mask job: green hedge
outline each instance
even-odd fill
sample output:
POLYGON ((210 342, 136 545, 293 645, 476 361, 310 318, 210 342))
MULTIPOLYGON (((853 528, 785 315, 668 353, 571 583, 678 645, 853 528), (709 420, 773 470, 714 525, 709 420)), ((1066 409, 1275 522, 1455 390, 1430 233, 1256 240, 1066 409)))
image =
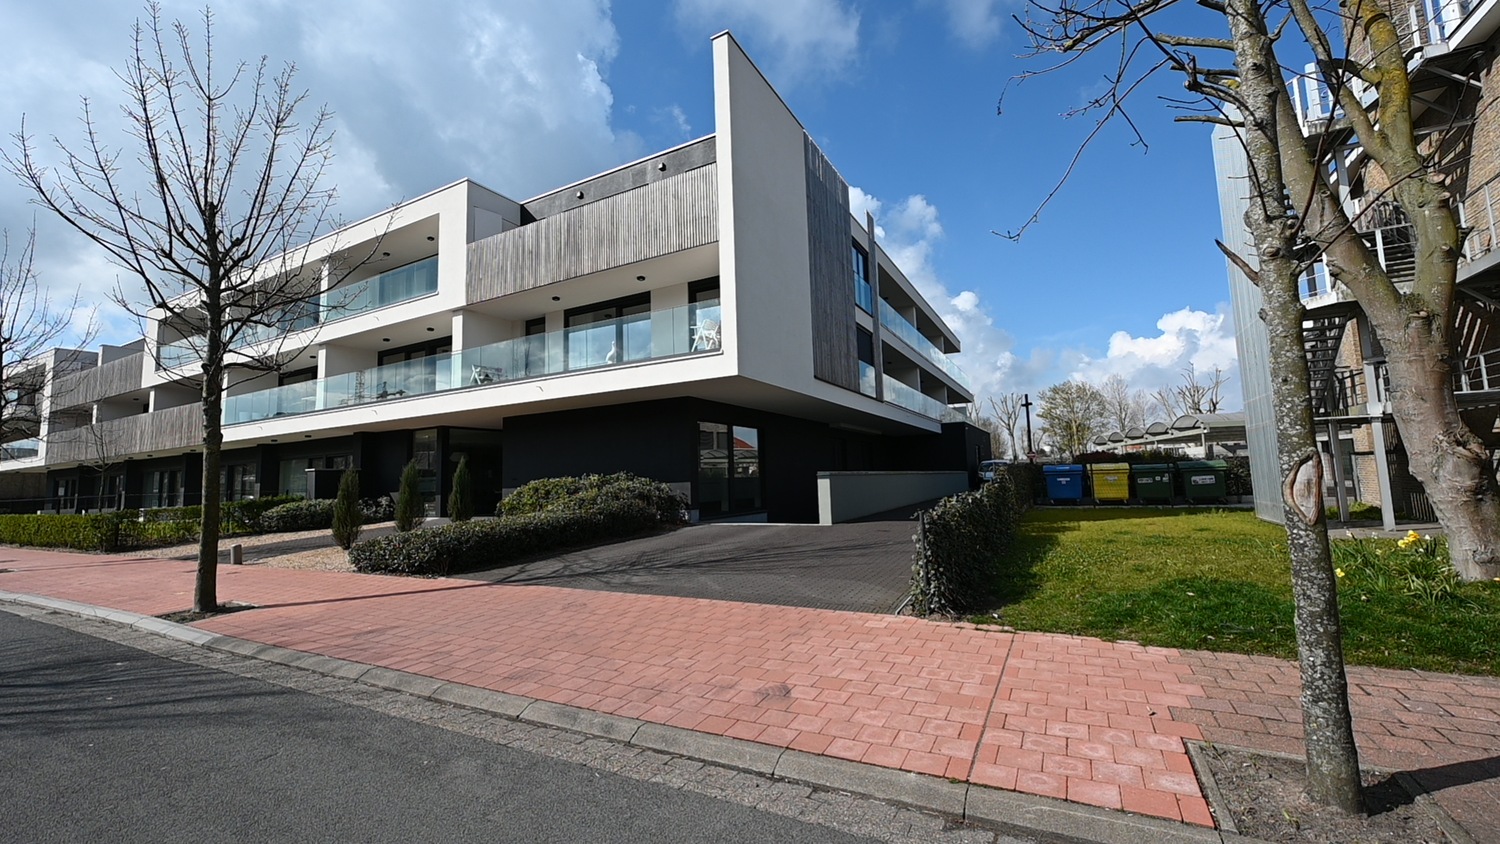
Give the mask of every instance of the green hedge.
POLYGON ((636 500, 623 499, 598 503, 588 507, 559 507, 535 513, 503 517, 496 520, 463 522, 376 538, 354 545, 348 556, 356 572, 440 576, 463 570, 497 566, 531 555, 570 546, 627 537, 668 524, 676 524, 679 519, 664 520, 656 509, 636 500))
MULTIPOLYGON (((171 508, 153 508, 87 515, 61 514, 0 515, 0 543, 35 547, 114 552, 184 544, 198 540, 202 513, 200 505, 171 508)), ((303 528, 278 526, 285 520, 266 519, 267 514, 302 502, 298 497, 277 497, 227 502, 221 504, 221 524, 224 535, 229 536, 280 530, 299 530, 303 528)))
POLYGON ((1024 494, 1017 496, 1013 472, 1000 474, 977 490, 946 498, 921 515, 911 583, 911 598, 914 613, 922 616, 936 614, 953 616, 982 609, 993 577, 1014 542, 1020 517, 1029 508, 1030 498, 1024 494))
POLYGON ((290 532, 312 530, 331 529, 334 512, 334 500, 330 499, 320 500, 297 500, 282 504, 266 511, 261 518, 261 522, 266 532, 290 532))
POLYGON ((0 515, 0 543, 45 548, 59 548, 92 551, 114 551, 119 543, 119 527, 122 520, 114 515, 31 514, 27 515, 0 515))
POLYGON ((664 483, 626 473, 543 479, 525 484, 501 501, 495 513, 499 516, 520 516, 561 509, 588 509, 604 502, 627 500, 635 501, 653 510, 664 523, 678 523, 688 506, 686 500, 664 483))
POLYGON ((1224 458, 1227 465, 1226 482, 1227 494, 1232 496, 1237 495, 1253 495, 1253 489, 1249 459, 1246 455, 1224 458))

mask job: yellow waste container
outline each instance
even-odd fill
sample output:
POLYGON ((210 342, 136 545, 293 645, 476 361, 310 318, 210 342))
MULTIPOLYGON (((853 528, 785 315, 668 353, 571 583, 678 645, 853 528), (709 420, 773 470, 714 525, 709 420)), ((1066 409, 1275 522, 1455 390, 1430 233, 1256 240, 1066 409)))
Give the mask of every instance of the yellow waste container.
POLYGON ((1090 465, 1090 472, 1095 502, 1126 502, 1130 496, 1130 466, 1125 463, 1102 463, 1090 465))

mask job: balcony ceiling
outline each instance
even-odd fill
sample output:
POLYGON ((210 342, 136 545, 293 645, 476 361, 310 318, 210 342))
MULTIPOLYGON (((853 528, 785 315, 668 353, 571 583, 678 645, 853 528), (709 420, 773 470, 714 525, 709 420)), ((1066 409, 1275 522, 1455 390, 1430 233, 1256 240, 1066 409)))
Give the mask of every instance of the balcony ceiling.
POLYGON ((549 312, 605 301, 719 275, 719 252, 717 242, 584 276, 552 283, 469 306, 472 311, 512 320, 532 319, 549 312), (638 276, 646 276, 645 282, 636 280, 638 276), (560 301, 551 300, 556 295, 560 301))

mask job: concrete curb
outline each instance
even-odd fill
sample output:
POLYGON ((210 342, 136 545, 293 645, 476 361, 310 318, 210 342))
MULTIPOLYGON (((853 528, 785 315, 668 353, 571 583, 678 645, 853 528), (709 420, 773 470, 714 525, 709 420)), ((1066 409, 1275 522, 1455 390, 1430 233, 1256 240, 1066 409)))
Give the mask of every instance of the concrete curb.
POLYGON ((1230 833, 1044 797, 1007 791, 668 726, 444 681, 401 671, 219 635, 148 616, 53 598, 0 591, 0 608, 33 617, 49 611, 109 621, 205 649, 266 661, 544 726, 598 737, 634 746, 825 789, 856 794, 964 820, 979 821, 1021 834, 1042 834, 1090 844, 1206 844, 1211 841, 1255 844, 1254 840, 1230 833))

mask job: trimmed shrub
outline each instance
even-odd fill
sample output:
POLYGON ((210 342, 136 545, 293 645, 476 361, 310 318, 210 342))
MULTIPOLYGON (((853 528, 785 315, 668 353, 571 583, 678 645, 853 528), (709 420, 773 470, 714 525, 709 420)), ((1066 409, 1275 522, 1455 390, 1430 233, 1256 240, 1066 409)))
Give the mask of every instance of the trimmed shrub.
POLYGON ((274 507, 264 513, 261 519, 265 532, 289 532, 313 530, 326 530, 332 527, 334 512, 334 500, 297 500, 274 507))
POLYGON ((591 475, 536 480, 524 485, 505 498, 496 509, 499 516, 516 516, 562 509, 589 509, 605 502, 628 500, 638 502, 654 511, 663 524, 680 523, 687 508, 686 500, 664 483, 627 473, 617 473, 609 475, 591 475))
POLYGON ((473 501, 470 488, 471 484, 467 455, 461 456, 452 478, 452 489, 448 501, 449 517, 454 522, 462 522, 470 520, 473 516, 473 501))
POLYGON ((1009 466, 1006 473, 1010 476, 1018 505, 1028 509, 1032 502, 1047 498, 1044 473, 1041 464, 1029 463, 1017 463, 1009 466))
POLYGON ((342 475, 338 492, 334 507, 331 531, 336 544, 347 551, 358 538, 364 520, 359 499, 359 477, 357 469, 346 469, 342 475))
POLYGON ((360 505, 365 523, 376 523, 394 520, 395 504, 388 494, 372 499, 361 499, 360 505))
POLYGON ((414 458, 406 464, 401 475, 397 500, 395 504, 395 527, 398 532, 408 532, 421 525, 425 519, 425 505, 421 497, 419 488, 420 472, 417 462, 414 458))
POLYGON ((918 615, 942 614, 952 616, 982 609, 992 581, 1014 541, 1020 516, 1030 504, 1024 496, 1016 496, 1011 473, 1002 473, 976 491, 964 493, 944 499, 931 509, 919 515, 920 519, 911 585, 913 612, 918 615))
POLYGON ((397 534, 368 540, 351 548, 349 557, 357 572, 439 576, 460 571, 504 564, 531 555, 566 547, 626 537, 679 521, 664 522, 657 510, 633 499, 602 502, 588 508, 556 508, 536 513, 506 517, 491 521, 455 523, 427 530, 397 534))
POLYGON ((1253 488, 1250 467, 1249 458, 1242 456, 1224 458, 1227 465, 1226 482, 1227 495, 1253 495, 1253 488))
POLYGON ((225 502, 221 506, 221 521, 226 533, 259 533, 267 531, 262 522, 263 515, 272 509, 291 502, 303 500, 297 496, 269 496, 253 499, 247 499, 225 502))
POLYGON ((45 548, 59 548, 88 551, 113 551, 119 547, 119 530, 123 519, 114 514, 84 515, 60 514, 31 514, 27 515, 0 515, 0 543, 45 548))

